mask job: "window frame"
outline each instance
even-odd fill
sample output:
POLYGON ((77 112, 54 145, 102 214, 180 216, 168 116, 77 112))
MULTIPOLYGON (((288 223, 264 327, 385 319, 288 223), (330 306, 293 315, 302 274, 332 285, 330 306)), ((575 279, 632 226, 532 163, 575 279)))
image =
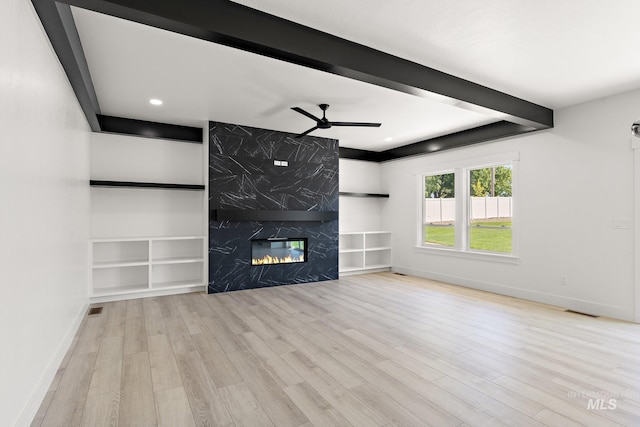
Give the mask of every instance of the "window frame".
POLYGON ((519 263, 519 227, 518 222, 519 218, 517 198, 521 196, 518 188, 519 152, 511 152, 497 155, 465 160, 441 166, 418 176, 419 182, 418 189, 420 196, 418 243, 414 250, 418 252, 439 255, 508 263, 519 263), (496 252, 475 249, 471 249, 469 245, 470 241, 470 174, 472 170, 511 164, 512 172, 512 249, 510 253, 496 252), (455 191, 456 209, 454 230, 455 242, 453 247, 426 243, 424 238, 425 202, 425 177, 454 172, 455 176, 455 191))

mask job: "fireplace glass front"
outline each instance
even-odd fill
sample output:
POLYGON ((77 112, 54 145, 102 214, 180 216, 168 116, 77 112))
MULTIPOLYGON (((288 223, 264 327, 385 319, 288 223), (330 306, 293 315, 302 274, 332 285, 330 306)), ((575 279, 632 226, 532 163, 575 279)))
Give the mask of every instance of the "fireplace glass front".
POLYGON ((307 238, 271 238, 269 239, 257 239, 251 241, 251 265, 261 265, 299 263, 307 261, 307 238))

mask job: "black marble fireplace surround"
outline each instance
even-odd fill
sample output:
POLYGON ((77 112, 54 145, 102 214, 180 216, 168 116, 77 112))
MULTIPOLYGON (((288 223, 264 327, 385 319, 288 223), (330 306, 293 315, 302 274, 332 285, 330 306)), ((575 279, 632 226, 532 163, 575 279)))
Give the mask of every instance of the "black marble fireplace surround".
POLYGON ((294 139, 294 134, 210 121, 209 128, 210 143, 209 164, 209 293, 338 279, 338 140, 308 136, 294 139), (294 238, 307 237, 307 262, 251 266, 251 241, 257 239, 294 238))

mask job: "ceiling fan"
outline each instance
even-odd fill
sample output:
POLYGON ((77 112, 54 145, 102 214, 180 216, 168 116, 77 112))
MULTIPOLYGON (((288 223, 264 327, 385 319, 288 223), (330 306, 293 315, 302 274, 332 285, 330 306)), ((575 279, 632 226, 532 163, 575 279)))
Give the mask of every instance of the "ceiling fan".
POLYGON ((335 122, 329 121, 326 117, 326 111, 330 106, 327 104, 319 104, 319 108, 323 111, 323 116, 321 119, 306 111, 301 108, 297 107, 292 107, 291 109, 299 113, 304 115, 313 120, 316 121, 316 126, 296 136, 298 138, 304 136, 317 129, 328 129, 334 126, 348 126, 371 127, 380 127, 381 123, 353 122, 335 122))

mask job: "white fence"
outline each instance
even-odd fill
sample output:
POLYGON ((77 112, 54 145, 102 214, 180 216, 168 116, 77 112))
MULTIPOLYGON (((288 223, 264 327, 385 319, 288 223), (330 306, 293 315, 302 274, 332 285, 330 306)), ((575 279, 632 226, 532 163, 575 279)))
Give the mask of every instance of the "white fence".
MULTIPOLYGON (((512 215, 512 197, 471 197, 470 202, 470 219, 510 218, 512 215)), ((455 199, 451 198, 425 198, 425 223, 451 221, 455 220, 455 199)))

